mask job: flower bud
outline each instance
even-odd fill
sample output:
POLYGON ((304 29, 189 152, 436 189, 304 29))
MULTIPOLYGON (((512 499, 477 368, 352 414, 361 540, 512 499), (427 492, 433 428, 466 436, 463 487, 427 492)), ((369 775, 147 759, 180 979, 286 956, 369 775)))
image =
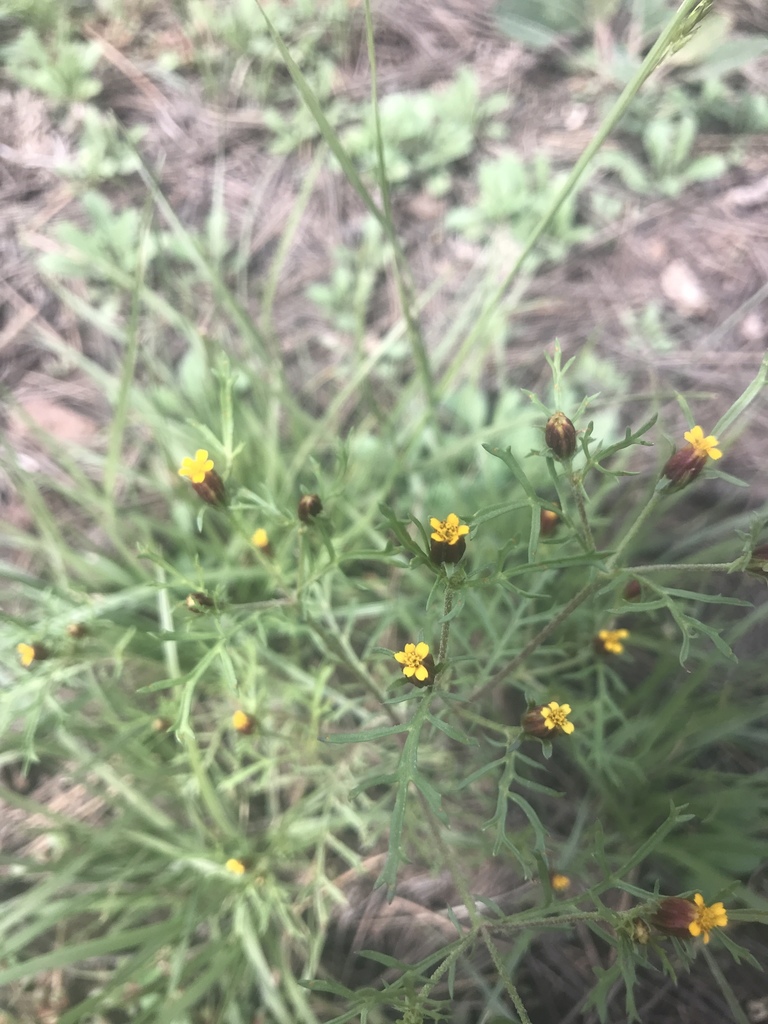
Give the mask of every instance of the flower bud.
POLYGON ((548 420, 545 427, 545 443, 550 450, 559 460, 568 460, 572 458, 576 450, 576 431, 573 423, 563 412, 557 411, 548 420))
POLYGON ((550 876, 550 882, 552 889, 556 892, 565 892, 571 887, 571 880, 569 876, 561 873, 552 873, 550 876))
POLYGON ((178 471, 179 475, 189 478, 193 488, 201 499, 210 505, 226 505, 226 494, 223 482, 214 468, 214 461, 208 457, 207 450, 198 449, 195 454, 194 458, 185 457, 178 471))
POLYGON ((540 536, 545 538, 551 536, 555 533, 560 521, 560 516, 554 511, 546 509, 540 509, 540 536))
POLYGON ((689 926, 695 921, 696 911, 696 905, 690 900, 678 897, 667 897, 662 900, 657 910, 650 920, 652 926, 665 934, 681 938, 690 938, 689 926))
POLYGON ((623 595, 624 600, 631 601, 637 600, 641 596, 642 590, 640 582, 636 579, 630 579, 627 583, 623 591, 623 595))
POLYGON ((198 614, 202 612, 206 609, 214 607, 214 601, 208 595, 203 592, 195 592, 189 594, 185 600, 185 604, 189 611, 198 614))
POLYGON ((310 495, 303 495, 299 501, 297 510, 297 514, 300 521, 304 523, 308 523, 323 511, 323 506, 320 497, 315 493, 310 495))
POLYGON ((450 513, 444 522, 434 517, 430 519, 430 525, 433 530, 430 541, 430 557, 435 564, 449 563, 454 564, 460 561, 466 549, 465 535, 469 533, 469 527, 465 524, 461 524, 458 516, 454 513, 450 513))
POLYGON ((750 559, 746 567, 746 571, 768 581, 768 544, 764 544, 757 547, 752 550, 750 559))
POLYGON ((81 639, 88 635, 88 631, 85 625, 81 623, 69 623, 66 628, 67 635, 73 639, 81 639))
POLYGON ((705 437, 702 428, 695 425, 690 431, 685 432, 684 437, 688 443, 682 448, 674 452, 665 465, 662 474, 669 482, 668 490, 675 491, 682 489, 695 480, 707 463, 708 458, 715 460, 722 458, 722 452, 717 448, 718 442, 717 438, 712 435, 705 437))
POLYGON ((686 938, 702 936, 705 944, 709 942, 711 930, 716 927, 724 927, 728 922, 726 910, 721 902, 706 907, 703 897, 697 893, 692 900, 676 897, 667 897, 662 900, 656 912, 650 919, 650 924, 660 932, 680 938, 686 938))
POLYGON ((152 722, 151 727, 153 732, 158 733, 165 733, 172 727, 172 723, 167 717, 156 717, 152 722))

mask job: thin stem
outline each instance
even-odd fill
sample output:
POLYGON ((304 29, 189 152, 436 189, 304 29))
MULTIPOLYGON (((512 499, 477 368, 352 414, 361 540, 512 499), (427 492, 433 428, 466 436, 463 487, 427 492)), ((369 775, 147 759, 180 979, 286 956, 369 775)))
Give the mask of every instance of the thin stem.
POLYGON ((448 617, 452 608, 454 592, 450 586, 447 586, 445 593, 443 619, 437 655, 437 663, 441 664, 446 657, 450 633, 451 622, 448 617))
POLYGON ((586 512, 583 491, 580 481, 576 474, 569 473, 569 481, 576 504, 587 544, 590 551, 595 551, 595 544, 593 536, 586 512))
POLYGON ((663 492, 656 491, 645 506, 627 532, 614 553, 607 561, 606 565, 608 569, 613 569, 631 541, 650 515, 663 496, 663 492))
POLYGON ((515 986, 507 974, 500 954, 488 931, 487 927, 483 926, 479 929, 479 933, 490 954, 497 972, 514 1006, 520 1020, 521 1024, 531 1024, 531 1020, 515 986))

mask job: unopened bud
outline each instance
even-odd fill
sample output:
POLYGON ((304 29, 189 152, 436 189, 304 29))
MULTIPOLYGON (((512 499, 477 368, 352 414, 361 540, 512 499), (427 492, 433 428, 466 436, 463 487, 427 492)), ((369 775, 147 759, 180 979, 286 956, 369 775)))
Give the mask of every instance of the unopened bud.
POLYGON ((768 544, 763 544, 753 549, 746 571, 768 581, 768 544))
POLYGON ((559 515, 554 511, 546 509, 540 509, 540 536, 545 538, 553 535, 558 527, 560 520, 559 515))
POLYGON ((251 735, 254 731, 256 727, 256 721, 255 717, 239 709, 234 712, 232 719, 232 727, 238 732, 244 735, 251 735))
POLYGON ((559 460, 568 460, 572 458, 576 450, 576 431, 573 423, 563 412, 557 411, 549 419, 545 427, 545 440, 548 448, 559 460))
POLYGON ((189 611, 198 614, 202 612, 206 609, 214 607, 214 601, 208 595, 203 592, 195 592, 189 594, 185 600, 185 604, 189 611))
POLYGON ((298 504, 297 513, 299 520, 305 523, 310 522, 323 511, 323 506, 320 497, 316 494, 302 496, 298 504))
POLYGON ((623 591, 623 598, 628 601, 632 601, 636 600, 641 596, 642 590, 640 582, 636 579, 631 579, 626 585, 623 591))

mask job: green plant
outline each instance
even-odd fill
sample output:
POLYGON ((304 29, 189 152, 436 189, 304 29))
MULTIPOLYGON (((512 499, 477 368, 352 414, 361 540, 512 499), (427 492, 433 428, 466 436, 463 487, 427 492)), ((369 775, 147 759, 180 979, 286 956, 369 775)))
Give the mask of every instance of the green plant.
POLYGON ((94 42, 81 42, 66 37, 62 31, 58 31, 51 37, 43 39, 34 28, 27 27, 10 43, 2 51, 7 74, 24 86, 48 96, 53 102, 61 104, 91 99, 101 91, 101 82, 93 74, 101 56, 100 46, 94 42))
POLYGON ((768 380, 768 359, 706 436, 685 404, 667 418, 679 451, 673 455, 658 423, 658 398, 638 396, 617 369, 588 351, 563 367, 558 346, 548 360, 553 383, 539 394, 500 387, 497 402, 466 373, 503 334, 509 293, 635 92, 689 25, 693 4, 686 2, 572 172, 549 193, 502 282, 492 273, 452 312, 459 327, 427 350, 417 317, 430 295, 415 295, 394 224, 381 127, 374 117, 378 193, 372 194, 275 27, 268 29, 322 136, 369 213, 360 253, 340 253, 340 286, 318 296, 337 317, 353 301, 352 331, 362 333, 373 271, 386 261, 402 312, 388 333, 322 372, 331 397, 321 408, 290 364, 274 319, 276 281, 295 221, 267 269, 247 282, 258 292, 258 318, 243 306, 216 194, 205 238, 186 228, 142 165, 149 200, 144 217, 86 192, 87 227, 59 226, 63 249, 44 262, 79 318, 114 341, 118 370, 41 330, 40 343, 95 384, 112 410, 103 444, 90 451, 32 430, 56 472, 36 475, 4 445, 2 464, 29 510, 33 532, 7 525, 0 575, 15 590, 0 616, 0 637, 8 653, 0 710, 4 809, 36 814, 45 847, 20 825, 24 843, 3 857, 0 983, 15 998, 41 974, 60 976, 69 1006, 38 1002, 34 1012, 70 1024, 88 1020, 243 1024, 255 1016, 277 1021, 470 1021, 479 1015, 530 1020, 524 981, 541 939, 587 929, 602 966, 584 1000, 602 1020, 638 1017, 634 989, 650 976, 708 969, 728 1008, 738 1007, 722 953, 756 963, 732 937, 743 922, 766 920, 765 901, 751 881, 763 855, 765 714, 759 656, 736 663, 732 649, 750 627, 765 629, 765 604, 750 608, 743 571, 754 571, 768 516, 707 507, 708 487, 729 487, 728 452, 768 380), (349 909, 344 877, 368 878, 391 897, 412 869, 449 879, 451 896, 426 909, 438 942, 388 953, 367 933, 376 983, 347 981, 323 962, 323 945, 349 909), (73 779, 97 821, 61 812, 24 792, 24 775, 37 768, 73 779), (521 903, 475 887, 475 869, 489 861, 502 866, 521 903), (168 335, 184 343, 181 363, 166 355, 168 335), (607 394, 588 395, 597 377, 607 394))
MULTIPOLYGON (((461 70, 452 84, 446 88, 416 93, 394 93, 382 98, 378 110, 385 169, 388 181, 394 185, 415 179, 424 180, 427 188, 433 194, 442 195, 451 188, 450 165, 470 155, 481 136, 498 137, 503 127, 488 121, 509 103, 501 94, 481 100, 475 76, 467 70, 461 70)), ((341 133, 342 142, 350 157, 356 161, 364 172, 377 172, 377 127, 374 114, 370 110, 363 124, 350 126, 341 133)))
MULTIPOLYGON (((454 208, 446 217, 446 226, 476 240, 486 239, 497 229, 507 230, 518 243, 522 243, 530 234, 562 185, 565 176, 554 174, 546 157, 541 154, 528 164, 514 153, 510 152, 480 164, 478 171, 478 197, 475 206, 454 208)), ((571 246, 590 237, 592 229, 578 222, 577 196, 573 194, 561 204, 546 233, 543 249, 549 258, 559 260, 566 254, 571 246)))

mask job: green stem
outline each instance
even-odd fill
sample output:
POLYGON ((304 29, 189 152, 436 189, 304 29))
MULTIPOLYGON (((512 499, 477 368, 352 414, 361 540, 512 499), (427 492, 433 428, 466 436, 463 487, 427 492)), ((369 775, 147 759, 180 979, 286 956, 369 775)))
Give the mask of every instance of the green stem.
POLYGON ((614 553, 606 562, 606 566, 609 570, 615 568, 621 556, 652 512, 663 496, 663 492, 656 491, 645 506, 627 532, 614 553))
POLYGON ((576 504, 589 551, 593 551, 596 549, 594 540, 590 525, 587 517, 583 492, 580 482, 576 474, 569 473, 569 481, 576 504))
POLYGON ((605 582, 605 575, 602 576, 586 585, 543 627, 515 657, 511 662, 488 680, 474 696, 475 698, 492 686, 501 682, 524 662, 532 652, 538 648, 561 623, 605 582))
POLYGON ((639 574, 646 574, 665 571, 683 572, 690 571, 730 572, 734 566, 732 562, 728 563, 701 563, 661 564, 629 566, 626 571, 639 574))
POLYGON ((479 933, 490 954, 498 975, 511 999, 519 1018, 521 1024, 531 1024, 530 1018, 518 992, 511 979, 507 977, 506 969, 498 949, 492 939, 486 926, 479 928, 479 933))
POLYGON ((447 586, 445 593, 443 618, 437 656, 437 663, 441 665, 447 654, 451 622, 448 617, 452 608, 454 592, 450 586, 447 586))

